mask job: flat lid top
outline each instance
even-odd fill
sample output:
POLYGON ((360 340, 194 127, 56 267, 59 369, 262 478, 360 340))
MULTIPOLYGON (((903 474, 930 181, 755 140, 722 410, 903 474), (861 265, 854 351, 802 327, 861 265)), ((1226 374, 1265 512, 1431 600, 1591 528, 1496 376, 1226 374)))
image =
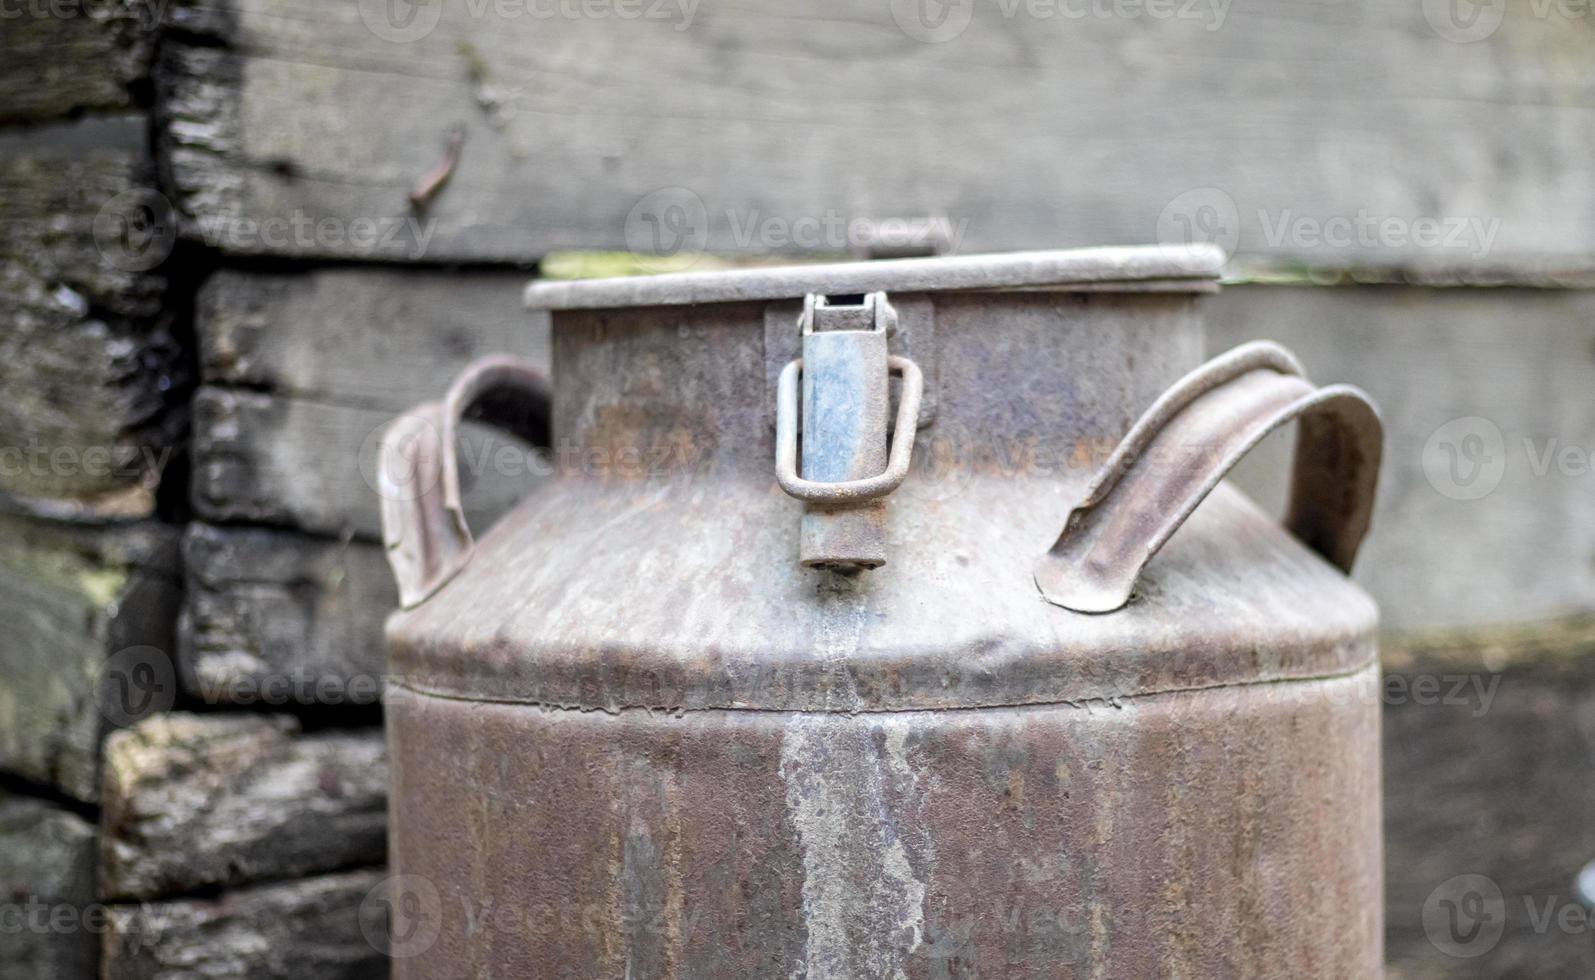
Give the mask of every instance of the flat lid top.
POLYGON ((1220 274, 1226 256, 1216 245, 1187 245, 1111 247, 788 266, 568 281, 540 281, 529 286, 525 295, 528 308, 553 310, 598 309, 799 298, 808 293, 856 294, 876 291, 913 292, 1023 288, 1189 280, 1193 291, 1207 291, 1220 274))

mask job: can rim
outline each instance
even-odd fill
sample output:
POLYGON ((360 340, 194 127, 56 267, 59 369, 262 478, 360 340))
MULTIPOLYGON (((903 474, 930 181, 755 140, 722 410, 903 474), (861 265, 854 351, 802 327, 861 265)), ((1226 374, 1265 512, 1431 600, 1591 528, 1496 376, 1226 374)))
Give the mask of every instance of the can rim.
POLYGON ((1122 246, 786 266, 563 281, 535 281, 527 287, 524 298, 528 309, 551 310, 605 309, 791 299, 811 293, 936 292, 1120 285, 1125 289, 1151 288, 1179 292, 1213 292, 1226 258, 1222 248, 1208 244, 1122 246))

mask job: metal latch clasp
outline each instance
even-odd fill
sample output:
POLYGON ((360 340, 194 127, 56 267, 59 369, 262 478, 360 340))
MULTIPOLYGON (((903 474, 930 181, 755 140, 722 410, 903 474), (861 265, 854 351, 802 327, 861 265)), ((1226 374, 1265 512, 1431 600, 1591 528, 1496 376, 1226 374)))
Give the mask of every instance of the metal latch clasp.
POLYGON ((825 295, 807 295, 799 323, 802 333, 802 356, 788 363, 780 374, 777 392, 777 479, 784 492, 806 503, 801 529, 800 559, 804 565, 849 570, 878 567, 885 563, 884 499, 904 481, 910 464, 923 388, 923 374, 913 360, 889 354, 888 337, 897 315, 883 291, 866 295, 860 304, 832 304, 825 295), (889 375, 895 371, 903 377, 889 456, 887 448, 887 420, 890 398, 889 375), (798 475, 798 386, 802 379, 802 476, 798 475))

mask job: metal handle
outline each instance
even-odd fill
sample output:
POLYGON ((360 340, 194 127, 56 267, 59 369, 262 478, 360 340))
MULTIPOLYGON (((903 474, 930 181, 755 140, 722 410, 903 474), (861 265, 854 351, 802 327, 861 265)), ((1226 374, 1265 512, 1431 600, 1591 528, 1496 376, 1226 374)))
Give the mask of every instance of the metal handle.
POLYGON ((388 560, 398 585, 401 608, 410 609, 428 598, 468 563, 474 544, 461 501, 456 444, 458 428, 466 412, 532 443, 545 442, 551 397, 547 378, 531 365, 510 356, 492 356, 471 364, 457 377, 442 402, 426 402, 397 419, 384 434, 379 453, 378 472, 383 538, 388 560))
POLYGON ((1279 426, 1298 419, 1299 427, 1286 524, 1291 533, 1348 573, 1370 523, 1382 448, 1382 426, 1375 407, 1364 392, 1347 384, 1315 388, 1294 356, 1275 343, 1257 342, 1238 347, 1188 374, 1161 396, 1131 429, 1093 481, 1083 500, 1070 511, 1060 536, 1033 571, 1036 584, 1048 602, 1081 612, 1109 612, 1124 606, 1143 567, 1250 448, 1279 426))
POLYGON ((916 436, 919 407, 923 392, 923 374, 915 363, 904 357, 893 355, 887 358, 888 369, 899 372, 904 380, 893 430, 893 440, 886 469, 876 476, 840 482, 820 482, 803 479, 797 472, 798 388, 803 358, 794 359, 783 368, 778 380, 776 425, 777 429, 776 473, 779 485, 789 496, 811 503, 834 504, 864 501, 889 495, 903 482, 908 472, 916 436))

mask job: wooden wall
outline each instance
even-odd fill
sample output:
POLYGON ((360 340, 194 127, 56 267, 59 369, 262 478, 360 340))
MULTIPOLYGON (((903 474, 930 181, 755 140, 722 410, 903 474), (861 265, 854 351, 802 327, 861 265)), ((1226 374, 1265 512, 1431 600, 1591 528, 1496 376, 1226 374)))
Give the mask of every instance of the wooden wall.
MULTIPOLYGON (((370 900, 382 880, 382 751, 371 684, 381 670, 380 624, 394 597, 377 540, 370 459, 382 426, 482 352, 509 351, 546 362, 548 325, 518 307, 524 280, 570 267, 569 249, 627 253, 577 267, 706 268, 720 261, 1211 240, 1231 251, 1234 282, 1209 303, 1211 350, 1270 336, 1296 349, 1318 379, 1360 383, 1382 404, 1391 436, 1375 531, 1356 574, 1383 602, 1390 674, 1408 687, 1386 706, 1390 955, 1397 976, 1580 975, 1595 966, 1587 936, 1538 929, 1520 902, 1564 902, 1590 848, 1578 783, 1590 781, 1588 621, 1595 612, 1595 476, 1546 453, 1595 449, 1590 381, 1595 370, 1595 16, 1575 4, 1508 0, 1467 11, 1419 0, 1178 0, 1088 4, 1071 0, 753 4, 731 0, 414 4, 311 0, 90 0, 23 5, 0 39, 0 606, 15 627, 0 657, 0 835, 0 883, 78 910, 104 905, 107 925, 0 949, 0 977, 379 976, 370 900), (1433 943, 1423 912, 1442 883, 1469 872, 1491 877, 1516 911, 1499 946, 1463 961, 1433 943), (1498 432, 1501 464, 1463 486, 1444 461, 1498 432), (105 692, 134 681, 156 710, 124 711, 105 692), (1414 685, 1461 677, 1461 700, 1413 696, 1414 685), (292 936, 317 955, 277 956, 292 936)), ((1275 503, 1289 438, 1266 444, 1239 475, 1244 487, 1275 503)), ((483 482, 471 506, 490 516, 534 487, 483 482)))

